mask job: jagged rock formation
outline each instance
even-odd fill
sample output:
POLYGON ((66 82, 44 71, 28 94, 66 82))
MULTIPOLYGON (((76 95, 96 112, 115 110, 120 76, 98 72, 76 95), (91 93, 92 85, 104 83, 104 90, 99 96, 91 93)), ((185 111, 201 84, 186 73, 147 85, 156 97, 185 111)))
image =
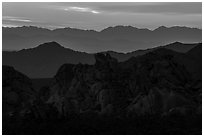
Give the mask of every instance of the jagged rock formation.
POLYGON ((43 119, 54 118, 58 116, 58 112, 54 111, 57 110, 51 106, 53 105, 45 104, 45 103, 48 99, 50 96, 50 88, 48 87, 42 87, 38 92, 33 88, 32 81, 25 75, 15 70, 13 67, 9 66, 4 66, 3 64, 2 71, 2 95, 3 117, 6 122, 3 123, 6 124, 13 123, 11 122, 16 122, 15 120, 21 120, 25 118, 32 119, 43 119), (9 122, 7 121, 9 120, 13 120, 15 121, 9 122))
POLYGON ((24 115, 24 114, 29 112, 30 108, 34 102, 36 95, 36 94, 32 86, 31 80, 26 76, 23 74, 17 71, 12 67, 8 66, 3 66, 2 69, 2 92, 3 110, 3 117, 14 116, 19 116, 24 115))
POLYGON ((202 107, 202 82, 201 75, 202 71, 201 54, 201 44, 185 54, 178 53, 165 49, 158 49, 141 56, 134 57, 124 62, 119 62, 108 54, 95 54, 96 61, 94 65, 76 64, 78 65, 68 64, 62 65, 53 79, 49 86, 43 87, 37 92, 33 90, 31 82, 28 77, 8 66, 3 66, 3 77, 2 81, 3 89, 3 122, 2 126, 3 134, 85 134, 147 134, 160 133, 171 134, 192 133, 200 134, 201 129, 202 107))
POLYGON ((55 77, 55 83, 50 88, 50 96, 47 102, 57 108, 61 115, 66 116, 70 114, 83 113, 97 113, 101 115, 129 116, 144 115, 152 115, 157 114, 161 115, 178 114, 190 114, 199 112, 198 106, 201 106, 201 87, 196 76, 194 78, 193 69, 188 67, 196 63, 195 56, 193 61, 189 54, 192 52, 184 54, 173 52, 173 51, 162 48, 146 54, 142 56, 134 57, 124 62, 120 63, 108 54, 95 54, 96 61, 94 65, 84 65, 80 64, 76 65, 66 64, 61 67, 55 77), (187 65, 188 60, 191 60, 190 64, 187 65))

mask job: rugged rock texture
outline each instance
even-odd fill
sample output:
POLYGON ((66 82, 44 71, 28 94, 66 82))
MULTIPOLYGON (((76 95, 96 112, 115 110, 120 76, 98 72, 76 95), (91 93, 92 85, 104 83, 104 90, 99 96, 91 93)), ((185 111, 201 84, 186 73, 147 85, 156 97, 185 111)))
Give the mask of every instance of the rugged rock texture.
POLYGON ((202 82, 201 75, 202 71, 201 54, 201 47, 197 47, 184 54, 178 53, 165 49, 158 49, 141 56, 134 57, 124 62, 119 62, 108 54, 95 54, 96 61, 94 65, 76 64, 78 65, 66 64, 62 65, 53 79, 49 86, 43 87, 36 93, 33 89, 30 79, 13 68, 8 66, 3 66, 3 77, 2 81, 3 87, 3 121, 2 128, 3 134, 84 134, 151 134, 201 134, 202 124, 202 82))
POLYGON ((32 84, 30 79, 28 77, 17 71, 12 67, 8 66, 3 66, 2 69, 2 92, 3 110, 3 116, 7 117, 8 116, 19 116, 29 112, 31 106, 36 98, 36 94, 33 88, 32 89, 32 84))
MULTIPOLYGON (((201 106, 201 86, 198 78, 194 76, 194 70, 196 70, 202 66, 188 67, 196 63, 197 57, 191 57, 191 51, 185 54, 177 53, 173 51, 162 48, 146 54, 142 56, 134 57, 125 62, 120 63, 108 54, 95 54, 96 61, 94 65, 84 65, 80 64, 76 65, 66 64, 61 67, 55 77, 55 82, 50 88, 50 96, 47 102, 49 104, 53 104, 61 115, 66 116, 71 114, 88 113, 97 113, 101 115, 129 116, 144 115, 169 115, 176 114, 183 115, 195 113, 199 113, 199 109, 201 106), (189 60, 190 64, 187 64, 189 60)), ((195 54, 192 55, 201 56, 195 54)))
POLYGON ((15 70, 13 67, 9 66, 3 66, 2 69, 2 94, 3 112, 4 126, 9 126, 10 124, 17 123, 23 119, 35 120, 36 119, 52 119, 58 116, 58 113, 55 108, 53 108, 52 104, 46 104, 45 102, 49 99, 51 94, 50 91, 50 87, 43 87, 37 92, 33 87, 32 82, 28 77, 21 73, 15 70))

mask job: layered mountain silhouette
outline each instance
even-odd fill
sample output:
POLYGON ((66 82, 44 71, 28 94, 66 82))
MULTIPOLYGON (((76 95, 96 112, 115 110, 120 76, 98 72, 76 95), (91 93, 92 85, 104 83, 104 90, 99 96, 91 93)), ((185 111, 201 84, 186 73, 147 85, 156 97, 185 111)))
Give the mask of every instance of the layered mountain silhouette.
MULTIPOLYGON (((93 64, 95 63, 94 54, 93 54, 82 52, 75 51, 68 48, 66 48, 62 46, 56 42, 47 42, 49 43, 45 43, 33 48, 25 49, 17 51, 3 51, 2 55, 3 59, 2 63, 4 64, 2 65, 8 65, 12 66, 17 70, 23 73, 32 78, 49 78, 53 76, 57 71, 57 70, 62 64, 67 63, 76 64, 80 63, 85 64, 93 64)), ((184 44, 179 42, 175 42, 168 45, 158 47, 144 50, 138 50, 133 52, 125 53, 120 53, 112 51, 101 52, 104 53, 108 53, 119 61, 124 61, 134 56, 143 55, 151 51, 155 50, 159 48, 163 48, 170 49, 175 51, 184 53, 188 51, 200 43, 190 44, 184 44)))
MULTIPOLYGON (((196 44, 191 49, 184 53, 180 53, 166 48, 166 46, 155 49, 138 56, 134 56, 125 61, 120 62, 108 53, 100 53, 94 54, 94 63, 88 64, 77 63, 73 64, 68 63, 60 65, 53 77, 53 81, 47 86, 42 88, 38 91, 33 89, 31 80, 26 76, 13 68, 8 66, 3 66, 3 120, 3 132, 7 134, 97 134, 190 134, 201 134, 202 104, 202 44, 196 44)), ((25 59, 31 55, 36 57, 50 49, 50 56, 55 56, 51 60, 59 58, 57 52, 66 53, 72 50, 64 48, 55 42, 43 44, 35 48, 19 51, 23 53, 25 59), (33 53, 39 53, 37 56, 33 53)), ((48 61, 45 57, 40 60, 48 61)), ((178 42, 174 44, 182 45, 178 42)), ((174 47, 172 43, 169 47, 174 47)), ((77 55, 83 53, 77 52, 77 55)), ((14 53, 18 55, 18 51, 14 53)))
POLYGON ((25 27, 7 28, 2 27, 2 38, 3 42, 2 63, 2 130, 3 134, 80 134, 171 134, 202 134, 202 34, 202 30, 195 28, 182 27, 178 26, 173 27, 169 27, 162 26, 154 30, 144 29, 140 29, 130 26, 121 26, 109 27, 101 31, 74 29, 76 28, 64 28, 52 30, 30 26, 31 27, 25 27))
POLYGON ((60 44, 66 47, 74 50, 87 52, 92 53, 103 51, 107 51, 107 50, 119 52, 129 52, 134 51, 140 49, 145 49, 164 45, 178 41, 184 43, 196 43, 202 41, 202 30, 196 28, 192 28, 176 26, 167 28, 163 26, 158 28, 154 30, 144 29, 140 29, 130 26, 121 26, 109 27, 101 31, 87 30, 83 30, 72 28, 64 28, 52 30, 30 26, 30 27, 23 26, 25 27, 7 28, 2 27, 2 32, 3 50, 18 50, 26 48, 31 48, 46 42, 51 41, 55 41, 60 44))

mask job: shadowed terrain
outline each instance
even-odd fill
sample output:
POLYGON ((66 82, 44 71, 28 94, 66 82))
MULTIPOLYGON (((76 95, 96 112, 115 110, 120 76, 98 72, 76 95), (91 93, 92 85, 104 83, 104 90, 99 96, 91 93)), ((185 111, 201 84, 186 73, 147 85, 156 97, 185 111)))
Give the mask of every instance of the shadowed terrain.
POLYGON ((2 2, 2 135, 9 135, 202 135, 202 2, 127 2, 123 1, 113 2, 59 2, 2 2))
MULTIPOLYGON (((197 44, 184 53, 173 51, 165 47, 160 47, 140 55, 131 57, 125 61, 120 62, 109 53, 100 53, 94 54, 94 63, 88 64, 75 63, 75 64, 68 63, 61 65, 52 79, 48 79, 48 82, 43 82, 39 79, 31 80, 23 74, 8 66, 3 66, 3 130, 3 134, 79 134, 106 134, 104 135, 132 134, 202 134, 202 58, 202 44, 197 44)), ((27 49, 33 51, 43 49, 52 44, 54 48, 59 47, 60 50, 64 48, 53 42, 44 44, 34 49, 27 49)), ((181 43, 173 43, 181 45, 181 43)))

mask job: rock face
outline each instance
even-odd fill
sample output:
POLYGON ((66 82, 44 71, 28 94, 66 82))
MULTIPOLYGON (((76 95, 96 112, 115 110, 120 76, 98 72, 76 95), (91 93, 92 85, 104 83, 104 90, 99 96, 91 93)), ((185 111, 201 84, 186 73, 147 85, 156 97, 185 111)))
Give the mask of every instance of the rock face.
POLYGON ((184 54, 177 53, 170 50, 162 49, 162 48, 146 54, 142 56, 134 57, 124 62, 120 63, 108 54, 95 54, 95 59, 96 61, 94 65, 84 65, 80 64, 76 65, 66 64, 61 67, 55 77, 55 82, 50 88, 50 96, 46 103, 53 104, 61 115, 66 116, 70 114, 94 112, 102 115, 128 116, 145 115, 153 115, 157 114, 161 115, 178 114, 184 115, 196 112, 201 104, 201 87, 198 82, 198 81, 193 75, 193 71, 189 71, 188 67, 185 63, 191 58, 186 56, 190 53, 184 54))
POLYGON ((12 67, 8 66, 3 66, 2 69, 2 92, 3 110, 3 116, 7 117, 5 116, 23 115, 28 112, 36 97, 34 89, 32 88, 32 84, 30 79, 28 77, 17 71, 12 67))

